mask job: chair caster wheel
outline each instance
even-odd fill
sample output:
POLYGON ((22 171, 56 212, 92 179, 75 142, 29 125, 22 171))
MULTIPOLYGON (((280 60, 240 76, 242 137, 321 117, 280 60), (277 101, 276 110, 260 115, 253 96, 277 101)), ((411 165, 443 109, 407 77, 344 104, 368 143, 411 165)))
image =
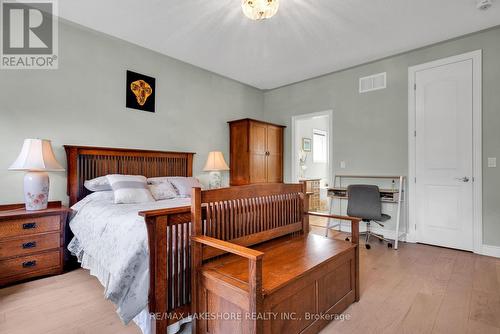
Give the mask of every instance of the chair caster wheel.
POLYGON ((389 243, 387 244, 388 248, 393 248, 393 247, 392 243, 389 243))
POLYGON ((367 249, 371 249, 371 246, 368 244, 366 244, 365 247, 367 249))
POLYGON ((345 241, 349 241, 348 242, 351 240, 347 237, 346 236, 345 241))

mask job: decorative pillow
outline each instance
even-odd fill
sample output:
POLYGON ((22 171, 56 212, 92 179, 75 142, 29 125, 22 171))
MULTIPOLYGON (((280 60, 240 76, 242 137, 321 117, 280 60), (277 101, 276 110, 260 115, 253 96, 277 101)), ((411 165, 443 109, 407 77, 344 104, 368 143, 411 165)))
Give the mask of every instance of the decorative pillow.
POLYGON ((198 179, 194 177, 174 177, 170 179, 170 183, 175 187, 180 196, 185 197, 190 197, 192 193, 192 188, 195 187, 202 187, 198 179))
POLYGON ((90 180, 86 180, 84 183, 84 187, 93 192, 106 191, 111 191, 112 189, 106 176, 102 176, 90 180))
POLYGON ((176 190, 179 196, 186 197, 191 197, 192 187, 198 187, 202 188, 202 186, 196 177, 157 177, 155 178, 151 178, 147 179, 148 183, 150 184, 171 183, 176 190))
POLYGON ((176 190, 171 184, 171 183, 166 182, 164 183, 152 184, 148 185, 149 188, 155 200, 163 200, 178 197, 178 194, 176 190))
POLYGON ((155 184, 166 183, 170 183, 170 180, 177 177, 154 177, 152 178, 148 178, 147 181, 148 184, 155 184))
POLYGON ((126 204, 150 202, 155 201, 147 185, 146 179, 144 176, 134 175, 121 175, 115 174, 106 176, 113 190, 114 196, 114 204, 126 204))

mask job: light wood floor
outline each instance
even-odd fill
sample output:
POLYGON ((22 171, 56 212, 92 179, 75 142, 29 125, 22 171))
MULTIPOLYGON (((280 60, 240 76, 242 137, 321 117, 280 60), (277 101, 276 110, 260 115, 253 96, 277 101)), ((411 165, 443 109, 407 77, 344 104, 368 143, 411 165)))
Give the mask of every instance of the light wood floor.
MULTIPOLYGON (((361 247, 361 300, 350 307, 345 313, 350 319, 331 323, 321 334, 334 333, 475 333, 481 334, 492 333, 500 334, 500 260, 452 250, 424 245, 402 244, 397 252, 374 240, 371 251, 361 247)), ((141 333, 135 325, 124 326, 118 318, 111 303, 103 299, 103 290, 99 282, 84 270, 77 270, 66 274, 0 289, 0 333, 23 334, 30 333, 71 334, 118 334, 141 333)), ((323 233, 324 229, 312 225, 312 232, 323 233)), ((344 238, 341 234, 333 232, 334 237, 344 238)))

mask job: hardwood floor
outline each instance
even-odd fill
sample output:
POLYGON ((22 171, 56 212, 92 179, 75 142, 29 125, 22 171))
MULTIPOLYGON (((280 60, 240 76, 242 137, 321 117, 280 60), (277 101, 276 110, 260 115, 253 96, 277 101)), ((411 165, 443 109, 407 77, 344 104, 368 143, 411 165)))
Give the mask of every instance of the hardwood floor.
POLYGON ((68 333, 77 334, 135 334, 141 332, 135 324, 123 325, 115 312, 113 304, 103 299, 103 288, 95 277, 90 276, 87 270, 80 269, 61 275, 38 280, 5 288, 0 290, 0 333, 11 334, 43 333, 58 334, 68 333))
MULTIPOLYGON (((493 333, 500 334, 500 259, 482 256, 466 252, 418 244, 401 243, 398 251, 391 250, 376 240, 372 240, 370 250, 360 247, 361 300, 343 313, 350 316, 349 320, 333 322, 323 330, 321 334, 336 333, 476 333, 480 334, 493 333)), ((324 229, 314 226, 314 231, 324 234, 324 229)), ((330 236, 343 237, 339 232, 330 232, 330 236)))
MULTIPOLYGON (((332 322, 321 334, 338 333, 475 333, 481 334, 492 333, 500 334, 500 260, 459 251, 429 246, 403 243, 397 252, 374 240, 370 250, 361 247, 361 300, 350 307, 344 314, 348 316, 347 320, 332 322)), ((37 333, 64 334, 68 333, 87 334, 119 334, 141 333, 135 324, 123 325, 117 316, 111 302, 103 300, 103 290, 99 282, 86 271, 81 269, 63 275, 51 277, 0 289, 0 333, 16 334, 37 333)), ((311 230, 315 233, 323 234, 322 222, 312 222, 311 230)), ((332 237, 344 238, 343 234, 331 232, 332 237)))

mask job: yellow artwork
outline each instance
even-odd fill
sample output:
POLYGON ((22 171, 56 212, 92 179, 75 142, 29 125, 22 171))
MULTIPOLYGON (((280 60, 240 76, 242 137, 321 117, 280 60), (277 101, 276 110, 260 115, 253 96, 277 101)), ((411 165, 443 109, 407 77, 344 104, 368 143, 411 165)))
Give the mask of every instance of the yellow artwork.
POLYGON ((144 106, 148 98, 153 92, 153 90, 149 84, 143 80, 138 80, 136 81, 135 81, 130 84, 130 88, 137 100, 137 102, 140 106, 144 106))

